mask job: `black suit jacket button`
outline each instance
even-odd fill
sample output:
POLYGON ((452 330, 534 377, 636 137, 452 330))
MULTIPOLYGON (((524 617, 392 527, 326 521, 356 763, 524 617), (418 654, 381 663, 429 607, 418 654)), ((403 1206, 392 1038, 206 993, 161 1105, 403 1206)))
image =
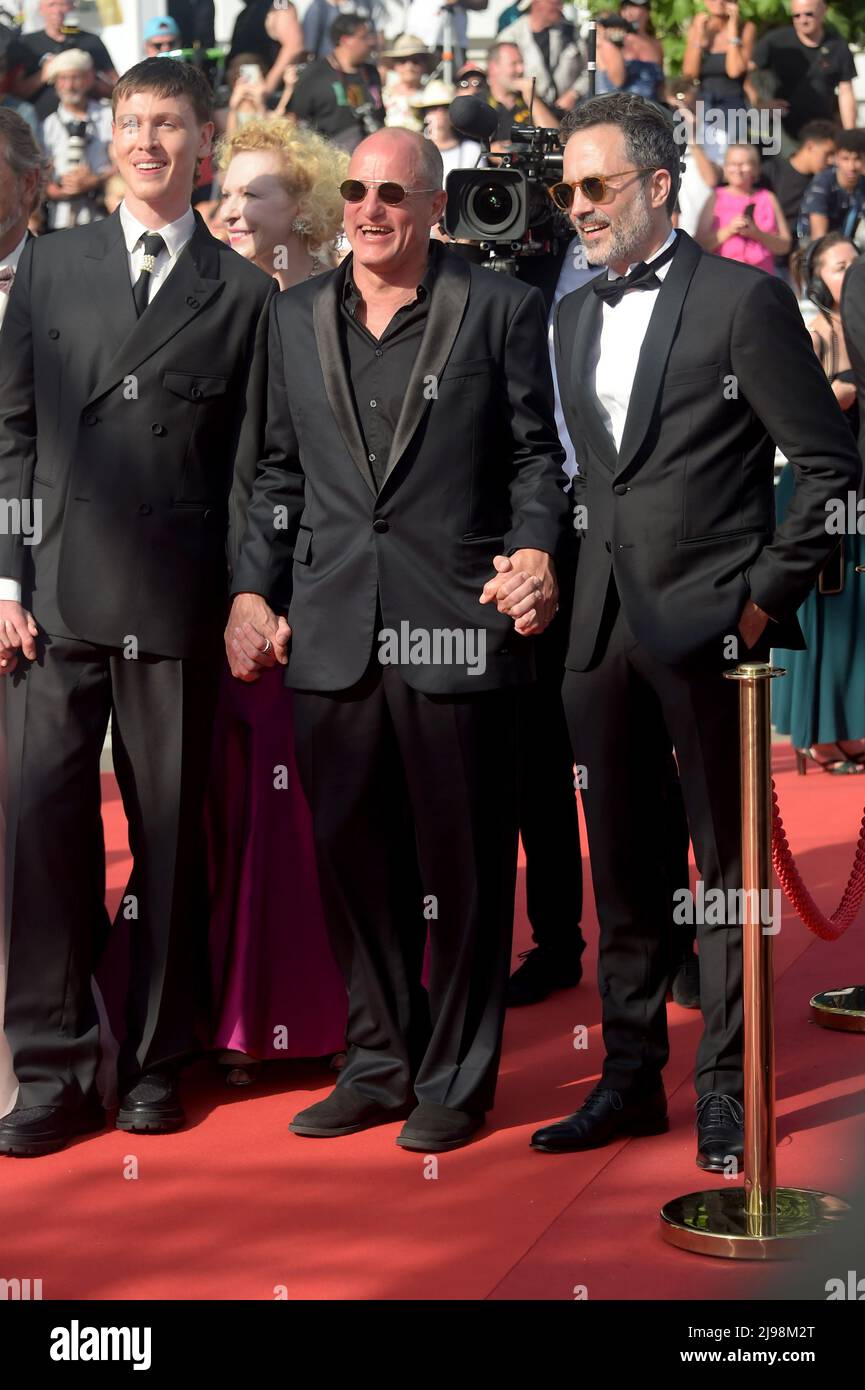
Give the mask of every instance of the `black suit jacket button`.
POLYGON ((611 553, 611 543, 607 540, 605 543, 605 548, 607 552, 607 553, 611 553))
POLYGON ((192 308, 196 308, 199 307, 199 300, 193 296, 188 296, 186 300, 187 305, 192 308))
POLYGON ((201 398, 202 394, 201 388, 197 386, 193 386, 190 391, 190 394, 193 399, 197 399, 201 398))
POLYGON ((84 420, 88 426, 92 426, 98 423, 98 418, 96 414, 91 412, 85 415, 84 420))
POLYGON ((383 534, 389 530, 389 523, 384 519, 380 518, 373 521, 373 529, 376 533, 383 534))
POLYGON ((48 330, 48 336, 53 340, 58 339, 60 335, 58 330, 53 328, 48 330))
POLYGON ((140 515, 145 516, 150 515, 152 510, 151 506, 145 503, 140 505, 138 509, 140 515))
POLYGON ((613 490, 615 494, 621 496, 626 494, 629 490, 628 486, 621 483, 613 484, 613 490))
POLYGON ((155 422, 151 424, 151 431, 154 436, 163 436, 166 432, 165 428, 161 423, 155 422))

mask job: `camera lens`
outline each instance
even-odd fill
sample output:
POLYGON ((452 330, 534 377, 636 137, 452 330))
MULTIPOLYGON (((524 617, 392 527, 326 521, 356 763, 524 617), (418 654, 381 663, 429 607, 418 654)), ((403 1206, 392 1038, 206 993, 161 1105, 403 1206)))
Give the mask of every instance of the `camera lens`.
POLYGON ((481 183, 470 189, 467 201, 467 213, 482 232, 500 233, 513 219, 518 210, 518 201, 512 189, 500 183, 481 183))

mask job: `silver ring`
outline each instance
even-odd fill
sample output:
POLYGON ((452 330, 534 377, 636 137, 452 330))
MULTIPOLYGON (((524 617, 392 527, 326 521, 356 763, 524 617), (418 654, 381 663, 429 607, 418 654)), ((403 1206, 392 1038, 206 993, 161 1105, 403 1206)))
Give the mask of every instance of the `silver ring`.
POLYGON ((266 637, 265 644, 262 654, 267 654, 270 650, 272 645, 270 639, 266 637))

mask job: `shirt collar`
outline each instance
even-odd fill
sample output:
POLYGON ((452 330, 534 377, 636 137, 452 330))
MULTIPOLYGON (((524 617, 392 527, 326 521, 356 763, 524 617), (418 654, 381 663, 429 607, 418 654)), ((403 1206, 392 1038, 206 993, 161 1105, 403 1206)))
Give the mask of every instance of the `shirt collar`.
MULTIPOLYGON (((673 243, 677 235, 677 230, 674 227, 665 241, 652 256, 648 258, 646 264, 651 265, 654 260, 665 252, 673 243)), ((668 272, 672 262, 668 261, 663 266, 658 269, 657 274, 658 278, 663 280, 668 272)), ((609 268, 608 273, 608 279, 616 279, 621 277, 616 272, 609 268)), ((627 273, 634 269, 639 262, 629 264, 627 273)))
POLYGON ((131 255, 142 235, 156 230, 163 237, 169 256, 174 258, 191 238, 195 229, 195 216, 191 205, 179 219, 158 228, 150 228, 145 226, 134 217, 122 201, 119 206, 119 215, 127 251, 131 255))
POLYGON ((9 268, 16 269, 25 245, 27 238, 27 231, 14 249, 4 258, 0 258, 0 268, 9 268))
MULTIPOLYGON (((415 302, 422 302, 428 299, 431 294, 437 270, 437 264, 442 248, 440 243, 431 241, 426 270, 422 279, 417 288, 417 298, 415 302)), ((343 284, 342 297, 343 302, 350 314, 354 315, 361 296, 355 284, 352 272, 353 256, 347 263, 345 279, 343 284)))

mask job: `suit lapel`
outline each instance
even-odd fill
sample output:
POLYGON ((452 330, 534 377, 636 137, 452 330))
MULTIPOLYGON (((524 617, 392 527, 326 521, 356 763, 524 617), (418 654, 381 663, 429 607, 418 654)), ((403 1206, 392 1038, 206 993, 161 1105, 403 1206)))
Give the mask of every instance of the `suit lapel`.
POLYGON ((429 394, 424 388, 429 379, 437 380, 449 357, 462 321, 469 294, 470 274, 468 266, 458 255, 442 251, 438 264, 426 324, 408 382, 402 407, 396 427, 383 486, 391 476, 418 428, 430 402, 429 394))
POLYGON ((669 354, 678 326, 683 303, 692 278, 702 253, 694 241, 684 232, 680 232, 677 248, 660 288, 640 353, 629 404, 616 470, 618 476, 630 466, 643 442, 655 409, 669 354))
MULTIPOLYGON (((588 288, 582 299, 571 349, 571 365, 570 382, 573 399, 578 403, 578 413, 583 433, 600 461, 612 471, 616 465, 616 451, 614 442, 602 417, 598 400, 592 384, 592 380, 601 325, 602 301, 588 288)), ((568 380, 566 375, 559 380, 568 380)))
POLYGON ((197 212, 194 232, 153 301, 138 320, 135 313, 126 249, 119 217, 115 212, 106 222, 116 219, 115 227, 93 245, 84 257, 85 271, 98 305, 110 304, 117 318, 115 331, 122 339, 110 365, 97 383, 88 404, 99 398, 130 374, 189 323, 221 289, 218 246, 197 212))
POLYGON ((325 277, 313 305, 313 323, 317 347, 326 393, 333 415, 350 457, 366 485, 375 496, 376 491, 370 470, 366 451, 357 416, 339 331, 340 299, 348 270, 348 260, 337 271, 325 277))

